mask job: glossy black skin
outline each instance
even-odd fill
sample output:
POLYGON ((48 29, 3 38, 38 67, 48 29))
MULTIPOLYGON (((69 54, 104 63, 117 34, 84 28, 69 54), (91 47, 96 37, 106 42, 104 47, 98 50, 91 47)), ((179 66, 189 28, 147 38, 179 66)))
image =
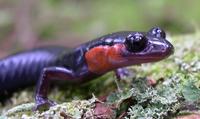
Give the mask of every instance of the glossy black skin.
MULTIPOLYGON (((85 57, 85 53, 91 49, 100 46, 105 46, 103 45, 112 46, 115 44, 124 44, 126 39, 128 35, 132 34, 139 33, 146 37, 148 37, 148 41, 155 40, 155 39, 160 40, 161 38, 162 45, 158 47, 156 45, 156 53, 149 54, 146 52, 151 52, 155 50, 149 50, 139 51, 133 52, 126 50, 123 55, 128 58, 132 59, 127 63, 123 65, 125 66, 144 63, 148 62, 157 61, 166 57, 170 55, 173 51, 173 46, 169 42, 165 40, 165 35, 163 32, 159 33, 160 28, 152 28, 148 33, 142 32, 136 32, 128 31, 118 32, 111 34, 106 35, 81 45, 79 47, 72 49, 68 49, 61 47, 52 47, 40 48, 18 53, 7 57, 1 60, 0 61, 0 68, 1 66, 0 75, 0 95, 14 91, 17 89, 29 86, 30 85, 34 85, 37 81, 37 88, 35 97, 36 105, 35 109, 38 109, 40 106, 45 105, 51 106, 56 104, 52 101, 48 100, 47 95, 50 80, 64 80, 70 83, 78 83, 78 84, 90 81, 91 80, 104 74, 105 73, 99 74, 89 71, 87 63, 85 57), (134 59, 137 55, 144 58, 140 61, 137 57, 134 62, 134 59), (168 49, 163 52, 163 48, 168 49), (149 55, 152 58, 148 59, 149 55), (154 60, 151 59, 154 58, 154 60)), ((120 79, 120 77, 127 74, 127 71, 121 67, 112 70, 115 70, 117 78, 120 79)), ((154 43, 150 44, 146 44, 145 48, 150 46, 154 43)))

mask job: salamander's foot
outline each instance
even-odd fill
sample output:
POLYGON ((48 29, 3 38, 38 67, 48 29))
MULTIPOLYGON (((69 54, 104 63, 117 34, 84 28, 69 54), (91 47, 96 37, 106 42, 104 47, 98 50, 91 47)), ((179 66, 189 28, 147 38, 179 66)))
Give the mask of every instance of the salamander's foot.
POLYGON ((35 101, 36 105, 35 103, 35 106, 33 110, 35 111, 41 109, 47 109, 52 106, 55 106, 56 104, 57 103, 53 101, 48 99, 49 98, 45 98, 40 96, 36 96, 35 101))
POLYGON ((120 80, 126 77, 128 77, 132 75, 132 73, 126 68, 120 68, 116 70, 115 69, 115 74, 117 79, 120 80))

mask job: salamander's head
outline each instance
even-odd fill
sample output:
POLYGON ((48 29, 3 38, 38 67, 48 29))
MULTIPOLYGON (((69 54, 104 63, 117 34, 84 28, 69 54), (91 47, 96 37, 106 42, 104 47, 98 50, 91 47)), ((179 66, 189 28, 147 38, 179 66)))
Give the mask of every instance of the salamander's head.
POLYGON ((88 65, 89 70, 92 72, 101 74, 114 69, 131 65, 139 64, 158 61, 168 57, 170 55, 174 52, 174 49, 171 43, 166 40, 166 36, 165 32, 161 29, 157 27, 153 28, 147 32, 119 32, 107 35, 100 38, 95 41, 95 43, 90 43, 90 45, 95 45, 87 51, 85 55, 85 58, 88 65))
POLYGON ((157 27, 150 29, 147 33, 141 32, 133 32, 127 35, 124 42, 124 46, 125 46, 124 50, 121 51, 122 55, 122 57, 124 57, 131 61, 131 59, 133 63, 135 62, 136 64, 139 63, 153 62, 164 59, 165 58, 172 54, 174 52, 174 48, 172 44, 168 41, 166 39, 166 35, 164 31, 158 27, 157 27))

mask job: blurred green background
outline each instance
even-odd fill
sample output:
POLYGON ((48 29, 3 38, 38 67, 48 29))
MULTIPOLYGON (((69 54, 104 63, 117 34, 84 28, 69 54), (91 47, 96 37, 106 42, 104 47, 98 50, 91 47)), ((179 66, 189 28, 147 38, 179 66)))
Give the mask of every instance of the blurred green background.
POLYGON ((4 56, 11 52, 15 52, 23 49, 27 49, 44 45, 62 45, 72 47, 84 42, 105 34, 112 32, 126 30, 146 31, 154 26, 159 26, 171 34, 182 34, 194 32, 200 25, 200 0, 0 0, 0 57, 4 56))

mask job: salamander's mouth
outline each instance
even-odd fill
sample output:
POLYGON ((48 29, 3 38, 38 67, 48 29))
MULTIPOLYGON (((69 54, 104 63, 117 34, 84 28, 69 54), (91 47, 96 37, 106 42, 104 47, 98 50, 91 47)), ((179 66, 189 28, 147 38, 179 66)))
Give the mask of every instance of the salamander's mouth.
POLYGON ((137 54, 140 56, 143 55, 145 58, 150 59, 163 59, 169 56, 174 53, 174 48, 171 43, 170 43, 167 41, 164 42, 166 43, 160 43, 158 46, 157 44, 149 45, 146 49, 145 48, 143 52, 137 54))

